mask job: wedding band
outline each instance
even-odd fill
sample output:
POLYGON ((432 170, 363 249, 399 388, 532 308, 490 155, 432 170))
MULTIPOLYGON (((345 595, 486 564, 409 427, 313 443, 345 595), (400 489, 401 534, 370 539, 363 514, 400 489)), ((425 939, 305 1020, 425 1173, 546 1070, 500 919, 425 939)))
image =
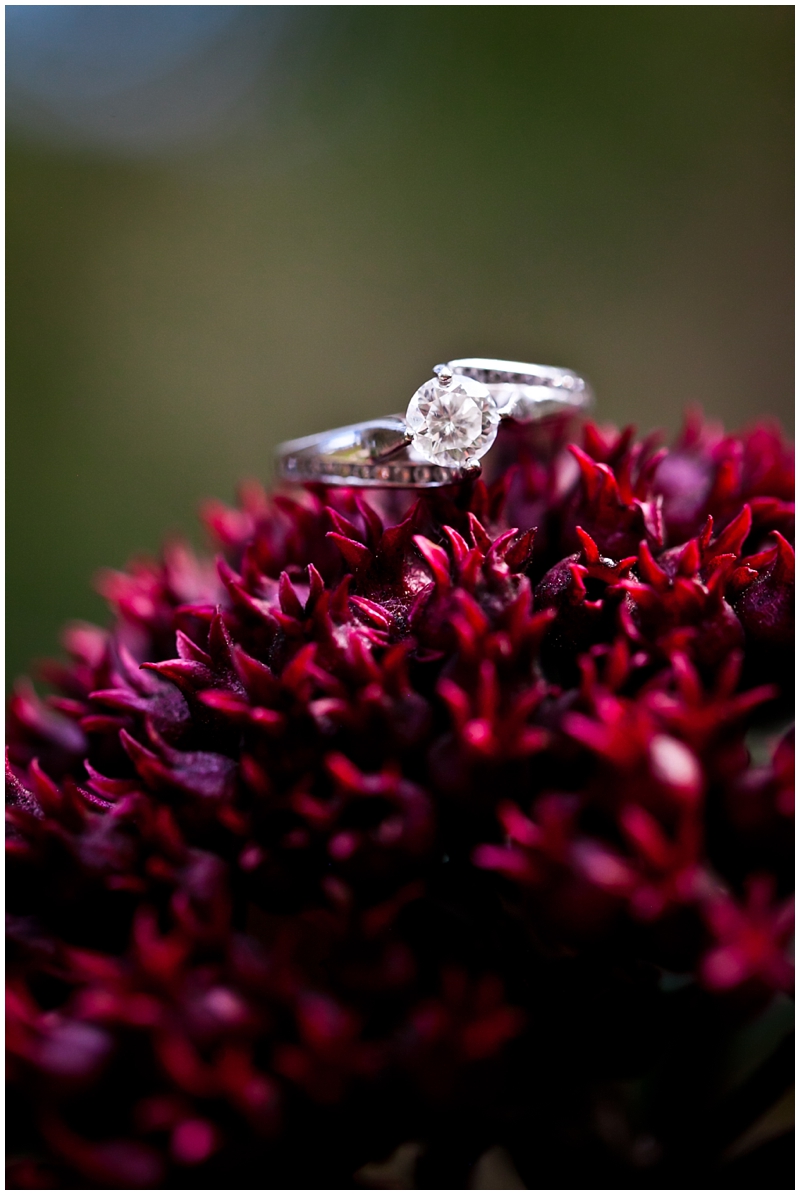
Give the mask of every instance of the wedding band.
POLYGON ((463 358, 434 367, 434 373, 440 376, 442 370, 473 379, 485 385, 496 403, 501 419, 512 418, 519 422, 531 422, 565 410, 586 411, 593 405, 594 395, 584 378, 571 370, 548 366, 485 358, 463 358))
POLYGON ((492 447, 500 421, 531 422, 563 411, 585 412, 593 403, 593 393, 585 380, 573 371, 546 366, 484 358, 464 358, 434 367, 434 376, 416 391, 404 416, 392 415, 281 443, 276 450, 276 469, 279 479, 298 482, 317 481, 323 484, 386 488, 439 488, 480 475, 480 458, 492 447))

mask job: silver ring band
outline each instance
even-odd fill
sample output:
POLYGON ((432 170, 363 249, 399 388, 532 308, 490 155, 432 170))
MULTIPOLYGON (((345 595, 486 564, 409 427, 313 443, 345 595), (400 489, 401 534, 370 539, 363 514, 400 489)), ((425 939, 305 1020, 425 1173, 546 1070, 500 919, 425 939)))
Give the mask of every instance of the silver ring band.
POLYGON ((481 471, 474 467, 450 468, 433 464, 411 449, 409 432, 402 416, 397 415, 346 426, 279 444, 276 451, 278 476, 287 481, 315 481, 328 484, 383 488, 436 488, 476 476, 481 471))
POLYGON ((495 359, 465 358, 434 367, 434 377, 415 392, 405 416, 393 415, 335 429, 280 444, 276 451, 276 470, 280 480, 360 487, 428 489, 451 485, 480 475, 479 458, 490 449, 501 421, 531 422, 564 411, 584 412, 593 404, 593 393, 584 379, 571 370, 495 359))
POLYGON ((443 369, 475 380, 485 385, 494 399, 502 418, 512 418, 519 422, 531 422, 565 410, 586 411, 594 404, 594 393, 584 378, 571 370, 541 365, 484 358, 463 358, 433 368, 437 375, 443 369))

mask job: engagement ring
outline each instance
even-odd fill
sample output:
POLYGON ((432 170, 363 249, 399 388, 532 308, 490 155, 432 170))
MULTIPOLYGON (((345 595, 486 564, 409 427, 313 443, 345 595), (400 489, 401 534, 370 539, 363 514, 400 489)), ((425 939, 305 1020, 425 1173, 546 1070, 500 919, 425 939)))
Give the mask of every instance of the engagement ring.
POLYGON ((546 366, 483 358, 464 358, 434 367, 434 376, 414 393, 404 417, 396 414, 282 443, 276 450, 278 478, 288 481, 311 481, 360 487, 403 488, 436 488, 480 475, 480 460, 493 445, 501 419, 527 423, 567 410, 583 412, 591 406, 594 395, 584 379, 572 371, 546 366))

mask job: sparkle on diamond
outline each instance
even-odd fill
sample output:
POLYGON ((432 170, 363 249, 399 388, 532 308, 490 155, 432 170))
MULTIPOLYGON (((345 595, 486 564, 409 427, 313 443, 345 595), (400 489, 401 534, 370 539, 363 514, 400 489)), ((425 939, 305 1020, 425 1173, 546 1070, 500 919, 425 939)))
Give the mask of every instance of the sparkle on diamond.
POLYGON ((496 436, 499 417, 495 404, 486 387, 471 379, 456 375, 448 385, 442 385, 438 379, 433 379, 423 385, 412 398, 406 414, 406 421, 413 436, 413 447, 426 459, 436 464, 455 467, 482 456, 489 450, 496 436))

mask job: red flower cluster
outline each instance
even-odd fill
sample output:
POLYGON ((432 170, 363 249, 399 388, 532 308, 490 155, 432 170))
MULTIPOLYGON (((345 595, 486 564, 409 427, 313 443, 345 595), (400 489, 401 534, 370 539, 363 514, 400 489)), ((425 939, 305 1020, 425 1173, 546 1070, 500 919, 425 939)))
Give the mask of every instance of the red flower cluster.
POLYGON ((791 984, 792 746, 784 737, 770 765, 750 765, 744 736, 757 710, 783 708, 793 636, 792 457, 779 432, 763 427, 732 437, 692 416, 673 450, 587 423, 581 446, 566 443, 566 426, 556 421, 528 436, 504 434, 499 478, 410 501, 313 486, 290 495, 246 487, 238 510, 210 504, 205 519, 223 551, 214 568, 181 545, 100 582, 115 615, 112 630, 73 625, 64 636, 70 662, 46 668, 53 695, 42 700, 24 683, 11 699, 8 741, 9 1011, 14 1185, 207 1186, 280 1186, 281 1164, 335 1110, 343 1175, 403 1141, 404 1107, 456 1107, 470 1075, 501 1074, 505 1044, 530 1034, 539 1009, 530 976, 560 957, 605 957, 692 976, 710 993, 746 992, 756 1001, 791 984), (392 1130, 382 1143, 353 1129, 364 1103, 392 1110, 392 1130))

